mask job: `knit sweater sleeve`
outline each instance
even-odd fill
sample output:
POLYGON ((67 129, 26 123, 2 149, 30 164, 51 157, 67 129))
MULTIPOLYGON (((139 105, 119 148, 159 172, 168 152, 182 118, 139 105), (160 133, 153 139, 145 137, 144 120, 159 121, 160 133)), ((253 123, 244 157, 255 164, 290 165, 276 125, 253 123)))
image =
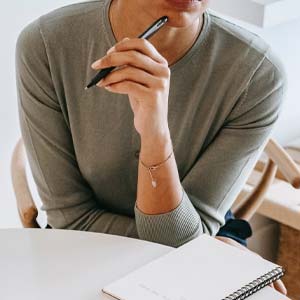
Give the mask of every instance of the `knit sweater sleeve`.
POLYGON ((92 190, 80 172, 73 145, 71 130, 65 116, 62 112, 53 83, 51 75, 51 68, 47 57, 47 53, 38 19, 24 28, 20 34, 16 46, 16 80, 18 96, 18 104, 20 127, 30 166, 38 192, 43 204, 42 209, 46 211, 49 225, 55 228, 81 230, 99 232, 133 237, 137 237, 135 218, 114 213, 105 209, 99 205, 92 190))
POLYGON ((258 66, 223 126, 213 140, 199 156, 193 167, 182 181, 182 200, 179 206, 168 213, 155 215, 148 215, 141 212, 136 205, 135 212, 138 232, 141 238, 177 247, 203 233, 207 233, 214 236, 224 223, 224 217, 243 187, 264 148, 271 134, 281 109, 284 91, 286 86, 286 77, 283 69, 274 56, 269 52, 258 66))

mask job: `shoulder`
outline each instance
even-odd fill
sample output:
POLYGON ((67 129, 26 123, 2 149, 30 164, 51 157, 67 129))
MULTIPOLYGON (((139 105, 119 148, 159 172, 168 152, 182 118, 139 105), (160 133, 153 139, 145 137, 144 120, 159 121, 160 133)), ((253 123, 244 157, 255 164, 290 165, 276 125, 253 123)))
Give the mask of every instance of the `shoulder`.
POLYGON ((230 41, 236 47, 238 46, 242 48, 245 47, 251 50, 259 56, 263 56, 270 46, 258 35, 251 31, 227 20, 215 15, 211 11, 209 13, 211 20, 211 26, 214 33, 224 40, 230 41))
POLYGON ((48 41, 55 46, 57 46, 72 42, 78 42, 75 37, 82 38, 84 32, 88 32, 89 28, 95 28, 95 22, 100 22, 101 14, 101 8, 104 4, 104 0, 99 0, 97 1, 86 1, 61 7, 41 16, 24 27, 18 36, 17 43, 17 50, 22 49, 26 50, 28 48, 38 50, 36 46, 41 46, 42 44, 47 45, 48 41))
POLYGON ((84 30, 89 30, 90 26, 96 26, 95 22, 100 22, 102 8, 105 4, 105 0, 99 0, 95 1, 87 1, 69 5, 61 7, 50 12, 40 17, 40 22, 41 30, 49 33, 58 34, 68 34, 77 32, 77 36, 84 30))
POLYGON ((211 43, 216 44, 212 46, 218 53, 221 62, 222 61, 230 62, 231 67, 238 71, 240 78, 244 81, 245 87, 255 79, 261 81, 262 87, 265 82, 265 88, 271 87, 286 86, 287 77, 285 69, 281 60, 278 55, 274 52, 272 48, 263 38, 256 34, 227 20, 210 13, 211 23, 211 43))
POLYGON ((231 100, 233 105, 230 113, 226 120, 232 124, 237 124, 249 127, 254 126, 264 126, 274 123, 277 118, 283 102, 287 85, 287 77, 284 65, 279 57, 268 43, 260 36, 248 30, 210 13, 210 32, 207 43, 209 51, 214 58, 214 72, 223 74, 217 78, 223 83, 227 82, 226 92, 230 91, 229 95, 233 95, 231 100))

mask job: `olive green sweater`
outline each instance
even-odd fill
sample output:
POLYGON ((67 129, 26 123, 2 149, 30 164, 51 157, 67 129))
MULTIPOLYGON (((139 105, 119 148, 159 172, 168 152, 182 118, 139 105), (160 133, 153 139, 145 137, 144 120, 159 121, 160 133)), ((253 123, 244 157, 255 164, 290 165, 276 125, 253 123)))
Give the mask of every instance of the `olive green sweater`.
POLYGON ((208 12, 204 13, 204 27, 196 42, 182 58, 170 67, 171 73, 168 118, 169 127, 182 188, 182 201, 178 207, 167 213, 155 215, 144 214, 135 207, 136 199, 140 138, 133 124, 133 115, 127 95, 118 95, 99 88, 83 89, 96 72, 90 66, 96 60, 105 55, 107 50, 116 43, 108 18, 109 0, 83 2, 63 7, 42 16, 25 27, 18 37, 16 48, 16 74, 20 125, 30 165, 49 223, 52 227, 108 233, 138 238, 177 247, 204 232, 214 236, 224 223, 224 216, 240 192, 265 145, 280 112, 286 82, 282 66, 267 44, 257 36, 208 12))

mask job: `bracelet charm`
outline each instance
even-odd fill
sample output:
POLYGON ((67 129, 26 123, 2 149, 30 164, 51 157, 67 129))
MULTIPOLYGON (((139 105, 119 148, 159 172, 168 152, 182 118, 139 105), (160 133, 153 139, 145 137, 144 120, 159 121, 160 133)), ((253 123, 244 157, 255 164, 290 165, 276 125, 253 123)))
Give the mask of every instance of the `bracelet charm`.
POLYGON ((173 149, 172 151, 166 159, 162 162, 158 164, 150 166, 148 166, 140 160, 141 164, 147 169, 151 178, 151 183, 153 188, 156 188, 157 186, 157 181, 154 179, 151 171, 158 169, 159 167, 169 160, 173 153, 173 149))

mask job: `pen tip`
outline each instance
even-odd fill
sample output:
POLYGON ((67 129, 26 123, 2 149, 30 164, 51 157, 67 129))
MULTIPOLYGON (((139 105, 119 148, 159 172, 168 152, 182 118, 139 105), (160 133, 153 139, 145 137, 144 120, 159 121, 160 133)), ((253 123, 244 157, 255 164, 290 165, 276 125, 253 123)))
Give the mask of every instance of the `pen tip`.
POLYGON ((87 88, 89 87, 85 87, 85 90, 89 89, 87 88))

